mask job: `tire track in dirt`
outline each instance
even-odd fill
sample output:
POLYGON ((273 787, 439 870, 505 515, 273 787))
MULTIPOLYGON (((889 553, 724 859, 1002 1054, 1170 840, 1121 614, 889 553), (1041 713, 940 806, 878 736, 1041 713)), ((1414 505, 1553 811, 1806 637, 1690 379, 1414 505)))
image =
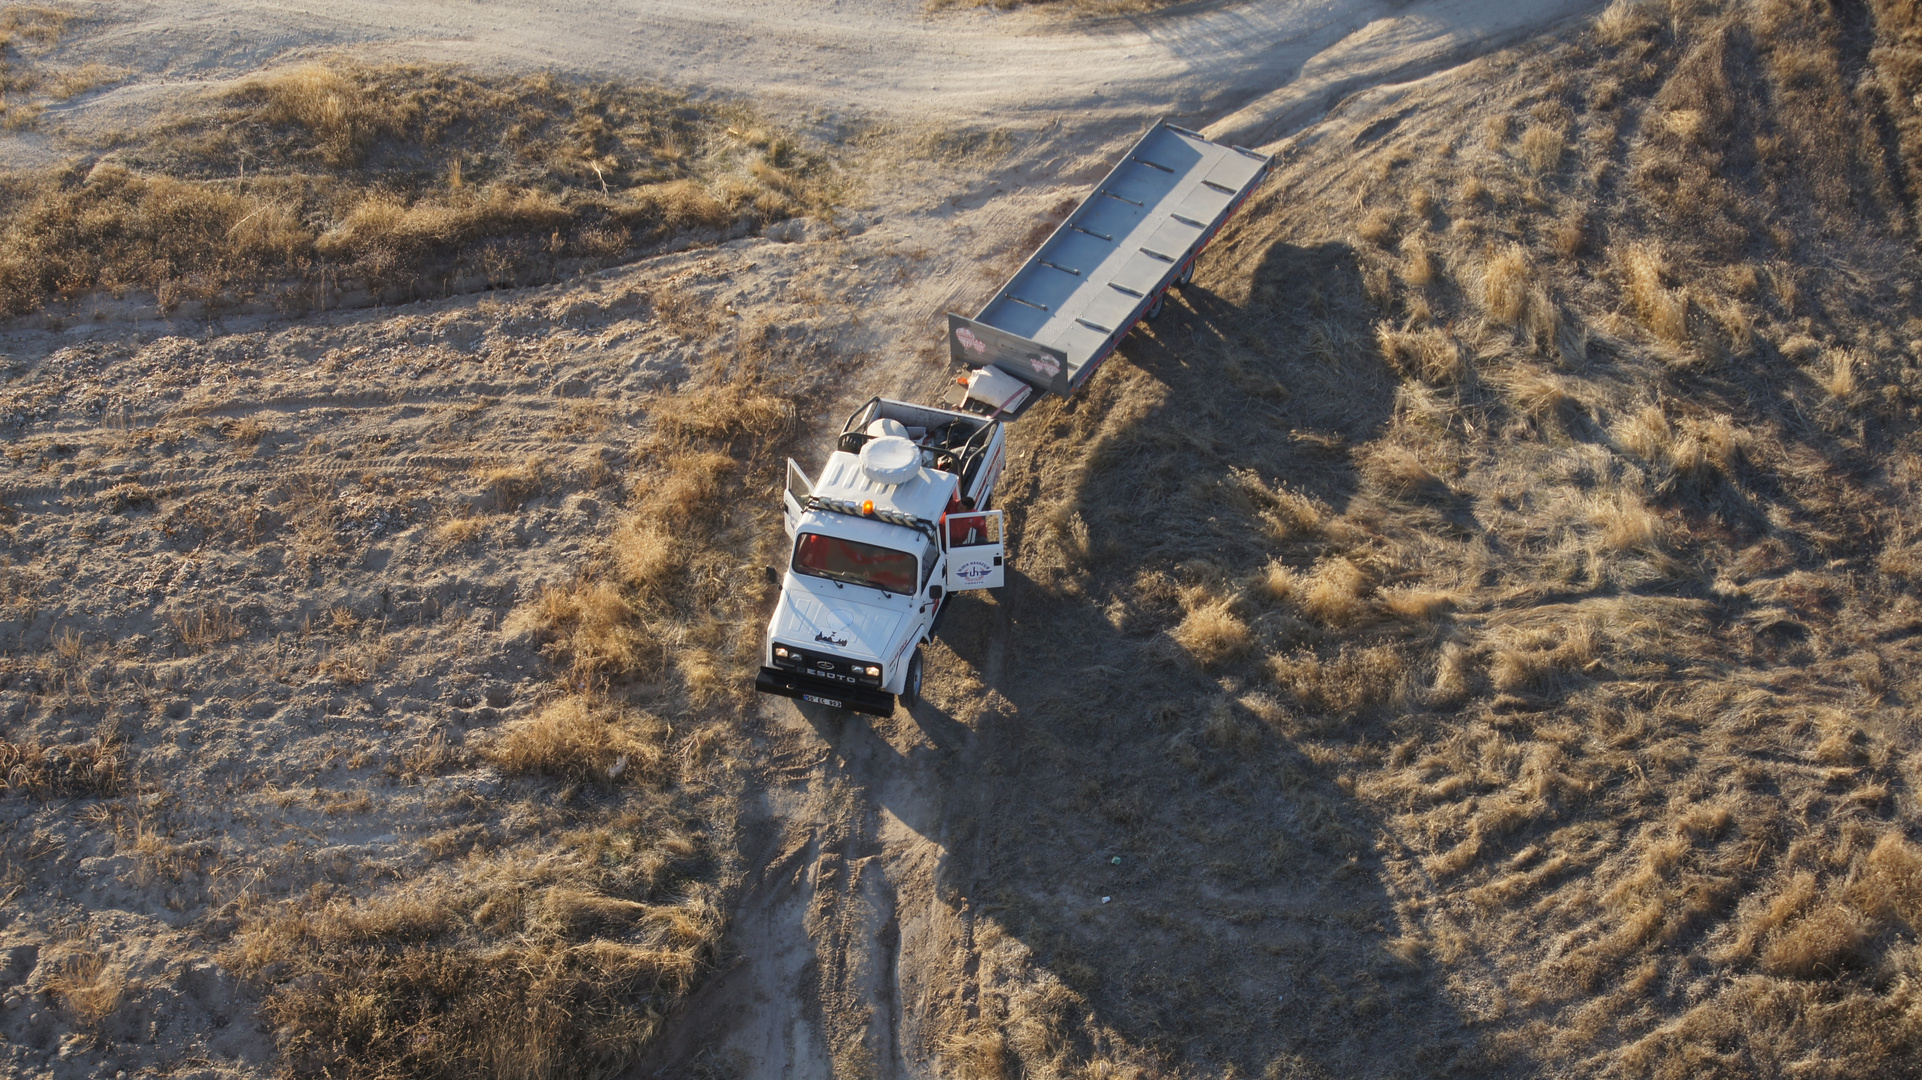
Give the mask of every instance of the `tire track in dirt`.
POLYGON ((256 463, 231 463, 208 469, 162 469, 142 474, 76 477, 34 485, 0 485, 0 502, 15 504, 49 500, 61 497, 94 495, 118 485, 136 480, 160 485, 175 496, 217 490, 234 483, 304 479, 340 480, 371 475, 392 478, 441 479, 450 471, 475 471, 518 464, 543 448, 543 444, 530 443, 521 448, 442 455, 413 454, 339 462, 311 461, 256 463))

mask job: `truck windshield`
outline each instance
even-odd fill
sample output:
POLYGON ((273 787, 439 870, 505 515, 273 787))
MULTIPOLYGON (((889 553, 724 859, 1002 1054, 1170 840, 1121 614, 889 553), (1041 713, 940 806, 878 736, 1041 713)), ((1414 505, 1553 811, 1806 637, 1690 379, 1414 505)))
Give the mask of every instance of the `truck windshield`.
POLYGON ((798 538, 793 563, 795 572, 868 587, 892 593, 908 594, 913 592, 917 578, 915 556, 910 553, 831 536, 803 532, 798 538))

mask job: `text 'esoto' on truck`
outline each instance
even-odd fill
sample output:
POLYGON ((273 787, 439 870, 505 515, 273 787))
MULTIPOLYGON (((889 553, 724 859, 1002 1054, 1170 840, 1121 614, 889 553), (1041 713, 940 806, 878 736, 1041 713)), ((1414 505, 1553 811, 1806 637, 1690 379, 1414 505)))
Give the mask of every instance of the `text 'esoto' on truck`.
POLYGON ((1070 396, 1085 383, 1134 326, 1159 315, 1167 289, 1188 284, 1199 254, 1272 169, 1271 159, 1163 122, 1156 124, 973 318, 949 314, 949 353, 964 370, 942 407, 873 398, 850 416, 817 481, 789 459, 783 501, 791 549, 755 686, 762 692, 884 716, 918 702, 923 674, 922 645, 931 641, 955 592, 1003 585, 1007 555, 1002 513, 990 506, 1006 460, 1006 422, 1020 417, 1044 392, 1070 396))

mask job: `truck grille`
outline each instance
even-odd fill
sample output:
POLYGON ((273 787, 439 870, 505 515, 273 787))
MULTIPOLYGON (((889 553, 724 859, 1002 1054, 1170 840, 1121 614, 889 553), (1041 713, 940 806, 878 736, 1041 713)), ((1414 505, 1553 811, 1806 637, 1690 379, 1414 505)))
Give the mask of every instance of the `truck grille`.
POLYGON ((859 662, 825 653, 779 644, 790 652, 787 658, 775 657, 775 664, 781 668, 811 675, 833 682, 855 685, 879 685, 881 679, 856 673, 856 668, 869 666, 866 662, 859 662))

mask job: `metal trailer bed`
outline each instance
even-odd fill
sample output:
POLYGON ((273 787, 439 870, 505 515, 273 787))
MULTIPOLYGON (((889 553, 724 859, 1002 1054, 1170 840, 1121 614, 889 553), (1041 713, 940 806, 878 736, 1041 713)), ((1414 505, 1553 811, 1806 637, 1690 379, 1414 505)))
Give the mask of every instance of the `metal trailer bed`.
MULTIPOLYGON (((1192 131, 1159 121, 972 319, 949 313, 950 356, 968 368, 997 367, 1040 390, 1067 396, 1076 391, 1172 285, 1191 274, 1194 259, 1272 169, 1272 159, 1246 149, 1217 144, 1192 131)), ((1039 396, 1031 392, 1001 415, 1016 415, 1039 396)))

